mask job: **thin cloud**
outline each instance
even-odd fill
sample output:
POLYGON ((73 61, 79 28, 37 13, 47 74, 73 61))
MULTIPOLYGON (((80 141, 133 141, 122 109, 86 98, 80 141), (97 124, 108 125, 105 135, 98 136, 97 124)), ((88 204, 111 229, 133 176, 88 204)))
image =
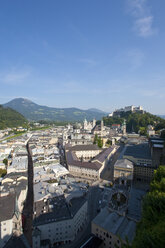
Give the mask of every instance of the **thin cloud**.
POLYGON ((143 15, 150 14, 146 12, 148 12, 148 9, 146 7, 146 2, 148 1, 144 0, 127 0, 128 11, 133 17, 138 18, 141 16, 145 16, 143 15))
POLYGON ((150 9, 147 4, 148 1, 146 0, 127 0, 128 6, 128 11, 133 18, 133 23, 134 21, 133 28, 134 31, 138 36, 143 37, 148 37, 153 35, 156 34, 156 30, 157 29, 153 28, 153 20, 154 18, 152 14, 151 13, 150 9))
POLYGON ((139 36, 143 37, 147 37, 152 35, 155 34, 156 30, 154 30, 152 26, 153 22, 153 16, 147 16, 149 17, 145 17, 137 20, 135 22, 134 28, 136 32, 137 32, 139 36))
POLYGON ((25 72, 21 73, 8 73, 8 74, 4 76, 4 82, 8 83, 19 82, 25 79, 30 74, 28 72, 25 72))
POLYGON ((31 71, 26 69, 24 70, 18 70, 14 68, 15 69, 10 69, 9 71, 5 73, 1 73, 0 78, 0 82, 2 83, 14 85, 18 85, 22 83, 30 76, 31 72, 31 71))

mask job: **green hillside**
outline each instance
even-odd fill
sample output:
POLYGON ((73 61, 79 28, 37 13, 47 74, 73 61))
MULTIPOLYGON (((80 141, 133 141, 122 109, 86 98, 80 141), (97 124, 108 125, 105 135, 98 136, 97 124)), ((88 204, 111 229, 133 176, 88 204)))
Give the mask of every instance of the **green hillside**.
POLYGON ((27 121, 24 116, 14 110, 9 108, 5 108, 0 105, 0 129, 4 129, 9 127, 10 128, 21 126, 27 126, 27 121))
POLYGON ((37 121, 41 120, 48 121, 58 121, 62 122, 69 121, 82 121, 86 118, 88 120, 92 120, 93 118, 100 119, 104 116, 106 115, 106 113, 102 111, 90 109, 88 110, 83 110, 76 108, 56 108, 45 106, 39 105, 27 99, 21 98, 17 98, 3 105, 6 107, 9 107, 17 111, 26 117, 28 120, 33 121, 37 121))
POLYGON ((127 125, 127 132, 135 132, 137 133, 140 129, 145 135, 147 128, 147 126, 150 125, 154 126, 154 127, 156 131, 165 128, 165 119, 163 119, 160 117, 151 114, 146 112, 144 113, 139 113, 125 112, 127 113, 122 113, 121 112, 120 117, 105 117, 103 118, 105 126, 110 126, 113 124, 122 124, 125 118, 127 125))

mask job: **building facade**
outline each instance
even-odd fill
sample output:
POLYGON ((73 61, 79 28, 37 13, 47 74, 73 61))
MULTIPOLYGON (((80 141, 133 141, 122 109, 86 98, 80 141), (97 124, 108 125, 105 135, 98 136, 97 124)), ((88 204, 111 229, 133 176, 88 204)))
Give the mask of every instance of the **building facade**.
POLYGON ((86 224, 87 218, 87 202, 83 197, 71 199, 68 204, 62 196, 61 198, 51 199, 44 200, 40 202, 36 202, 34 208, 34 218, 33 225, 34 229, 33 234, 33 248, 40 248, 42 242, 48 240, 51 246, 55 245, 66 244, 72 242, 75 238, 78 232, 82 230, 86 224))

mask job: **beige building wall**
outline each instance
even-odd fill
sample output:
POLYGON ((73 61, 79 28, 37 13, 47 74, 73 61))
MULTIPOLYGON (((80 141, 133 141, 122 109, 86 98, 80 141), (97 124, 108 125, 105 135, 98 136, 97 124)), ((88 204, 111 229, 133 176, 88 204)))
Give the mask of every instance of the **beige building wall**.
POLYGON ((129 180, 133 180, 133 168, 131 169, 125 168, 121 168, 117 167, 117 169, 115 166, 114 171, 114 179, 121 178, 123 177, 128 179, 129 180))
POLYGON ((99 179, 100 177, 100 172, 101 171, 87 168, 84 168, 82 167, 69 165, 69 172, 74 175, 79 177, 88 178, 93 179, 91 178, 99 179))
POLYGON ((102 151, 100 150, 88 150, 86 151, 77 151, 75 152, 77 157, 80 159, 83 157, 84 158, 89 158, 90 159, 94 157, 100 153, 102 151))
POLYGON ((22 189, 18 198, 18 207, 21 213, 23 211, 24 203, 26 199, 27 193, 27 189, 29 188, 25 187, 27 188, 23 190, 22 189))
POLYGON ((92 221, 92 233, 97 237, 104 241, 103 247, 110 248, 114 248, 119 247, 119 248, 121 247, 121 243, 119 237, 118 237, 112 233, 100 227, 94 223, 92 221))
POLYGON ((134 178, 135 180, 144 181, 149 181, 149 183, 152 179, 154 175, 154 170, 155 168, 144 166, 135 166, 134 169, 134 178))

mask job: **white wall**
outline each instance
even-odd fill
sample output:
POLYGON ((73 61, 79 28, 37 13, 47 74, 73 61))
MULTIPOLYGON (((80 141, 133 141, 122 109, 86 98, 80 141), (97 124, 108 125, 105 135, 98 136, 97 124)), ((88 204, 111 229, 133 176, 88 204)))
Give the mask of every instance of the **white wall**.
POLYGON ((3 220, 0 224, 0 247, 3 247, 7 241, 8 241, 12 234, 12 228, 13 226, 12 219, 4 221, 3 220))

